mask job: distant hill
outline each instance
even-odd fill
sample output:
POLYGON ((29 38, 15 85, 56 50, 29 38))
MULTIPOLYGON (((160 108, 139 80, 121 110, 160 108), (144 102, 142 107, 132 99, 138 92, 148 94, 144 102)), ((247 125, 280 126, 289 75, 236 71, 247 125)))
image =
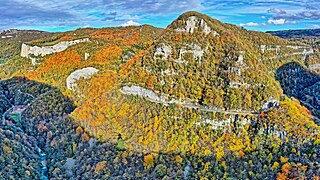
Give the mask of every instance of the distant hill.
POLYGON ((320 29, 306 29, 302 30, 292 30, 274 31, 269 31, 265 32, 268 33, 272 35, 277 36, 279 37, 288 39, 289 38, 293 38, 310 37, 319 37, 320 35, 320 29))

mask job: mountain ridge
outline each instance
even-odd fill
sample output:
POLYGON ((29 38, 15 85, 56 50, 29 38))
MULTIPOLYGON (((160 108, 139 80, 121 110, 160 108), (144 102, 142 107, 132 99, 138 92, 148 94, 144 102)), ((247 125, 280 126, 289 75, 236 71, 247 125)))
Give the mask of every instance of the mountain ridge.
POLYGON ((320 35, 320 29, 301 29, 297 30, 288 30, 272 31, 268 31, 265 33, 273 34, 271 35, 278 36, 284 38, 293 38, 310 37, 319 37, 320 35))

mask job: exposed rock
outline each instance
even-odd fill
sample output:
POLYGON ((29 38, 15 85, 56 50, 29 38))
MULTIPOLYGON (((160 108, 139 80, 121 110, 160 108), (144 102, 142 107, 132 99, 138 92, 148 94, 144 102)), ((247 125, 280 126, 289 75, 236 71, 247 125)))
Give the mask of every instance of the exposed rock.
POLYGON ((177 75, 179 74, 175 72, 170 70, 171 69, 167 69, 165 70, 161 70, 161 75, 164 76, 172 76, 177 75))
POLYGON ((257 84, 244 83, 240 82, 230 82, 229 84, 230 88, 232 88, 237 89, 241 87, 245 87, 247 89, 250 87, 264 86, 264 84, 257 83, 257 84))
POLYGON ((186 45, 186 49, 180 49, 178 62, 182 60, 182 56, 187 53, 191 53, 193 54, 193 58, 197 60, 201 60, 201 59, 204 54, 204 52, 200 46, 196 44, 192 43, 192 44, 189 45, 189 44, 186 45))
POLYGON ((136 86, 134 85, 130 87, 129 86, 125 86, 120 89, 120 92, 124 93, 122 94, 138 95, 143 97, 148 98, 154 101, 161 102, 165 102, 165 100, 161 98, 155 93, 151 90, 146 89, 139 86, 136 86))
POLYGON ((95 74, 99 72, 99 70, 95 68, 91 67, 87 67, 87 68, 80 69, 73 72, 68 76, 66 80, 67 88, 70 90, 74 91, 76 88, 77 87, 76 82, 78 80, 81 78, 88 79, 95 74))
POLYGON ((233 72, 234 73, 238 76, 241 76, 241 69, 236 67, 228 67, 228 71, 229 73, 233 72))
POLYGON ((29 58, 33 56, 39 57, 37 56, 43 56, 54 53, 63 51, 67 49, 68 47, 79 43, 86 42, 90 42, 89 38, 83 38, 85 39, 81 39, 70 41, 62 41, 52 46, 41 46, 43 47, 35 46, 31 46, 23 43, 21 49, 21 56, 29 58))
POLYGON ((211 127, 211 129, 218 129, 230 126, 230 125, 236 121, 237 124, 241 127, 242 127, 248 124, 251 124, 251 120, 246 118, 245 117, 242 121, 238 121, 237 116, 233 115, 231 115, 228 119, 222 120, 216 120, 206 119, 202 121, 196 123, 194 124, 198 126, 203 125, 207 125, 211 127))
POLYGON ((89 56, 90 58, 90 53, 87 53, 86 51, 85 56, 85 60, 88 60, 89 56))
POLYGON ((314 54, 314 50, 311 48, 307 48, 309 49, 303 49, 303 51, 299 52, 292 53, 294 54, 292 55, 305 55, 314 54))
POLYGON ((285 47, 298 50, 301 49, 306 49, 310 47, 304 46, 295 46, 289 45, 285 47))
POLYGON ((277 54, 280 53, 281 47, 282 46, 277 45, 275 49, 277 54))
POLYGON ((242 64, 243 64, 244 57, 245 53, 245 51, 239 51, 238 60, 237 58, 237 63, 241 65, 242 64))
POLYGON ((33 57, 29 57, 29 60, 30 58, 33 66, 34 66, 40 63, 36 62, 38 61, 38 58, 33 57))
POLYGON ((1 36, 2 39, 11 38, 14 36, 8 35, 6 36, 1 36))
POLYGON ((235 88, 236 89, 241 87, 244 86, 247 88, 248 88, 252 85, 248 83, 234 82, 230 82, 229 84, 230 88, 235 88))
POLYGON ((263 54, 265 51, 270 51, 275 50, 277 54, 280 53, 281 47, 280 45, 260 45, 260 49, 263 54))
POLYGON ((166 94, 159 95, 157 94, 153 91, 139 86, 134 85, 130 86, 125 86, 120 89, 121 94, 132 95, 137 95, 143 97, 152 102, 159 103, 163 104, 163 105, 167 106, 171 104, 178 104, 186 108, 194 109, 202 111, 211 112, 222 112, 228 114, 253 114, 255 113, 251 111, 241 110, 232 110, 226 111, 220 108, 219 108, 212 106, 203 106, 196 103, 189 102, 190 100, 177 99, 173 98, 166 94))
POLYGON ((266 45, 260 45, 260 49, 262 53, 264 53, 266 49, 266 45))
POLYGON ((169 55, 172 53, 172 47, 169 45, 167 45, 163 43, 158 47, 157 47, 156 51, 154 55, 154 59, 155 59, 159 58, 163 60, 167 60, 169 55))
MULTIPOLYGON (((289 48, 296 50, 300 50, 300 51, 292 53, 292 55, 305 55, 314 54, 314 50, 310 47, 304 46, 293 46, 289 45, 284 47, 289 48)), ((262 45, 261 44, 260 49, 263 54, 266 51, 276 51, 277 54, 279 54, 281 49, 281 46, 279 45, 262 45)))
POLYGON ((211 29, 210 25, 209 27, 206 21, 205 23, 205 20, 196 16, 191 16, 184 22, 186 26, 183 28, 177 28, 176 31, 181 32, 186 32, 191 33, 191 34, 195 32, 195 29, 199 29, 197 30, 204 32, 207 36, 209 33, 213 33, 214 36, 219 35, 216 31, 211 30, 211 29))

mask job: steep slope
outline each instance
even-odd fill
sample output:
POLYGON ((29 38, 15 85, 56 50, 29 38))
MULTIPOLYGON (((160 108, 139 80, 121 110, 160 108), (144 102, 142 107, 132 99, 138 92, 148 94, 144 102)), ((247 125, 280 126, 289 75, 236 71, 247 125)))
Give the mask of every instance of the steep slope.
MULTIPOLYGON (((309 109, 314 112, 314 115, 320 117, 320 87, 319 89, 320 81, 320 75, 309 71, 304 67, 297 63, 288 63, 278 68, 276 75, 277 79, 279 80, 284 91, 288 96, 292 96, 298 99, 309 109)), ((318 119, 318 123, 320 123, 319 121, 318 119)))
POLYGON ((228 25, 195 12, 189 12, 181 16, 168 27, 165 34, 157 40, 152 50, 147 53, 142 59, 139 65, 134 67, 130 73, 128 79, 133 79, 133 82, 129 81, 125 83, 141 85, 145 88, 154 90, 160 95, 184 101, 194 102, 206 106, 225 109, 249 111, 259 111, 264 103, 271 99, 279 99, 281 95, 281 88, 275 80, 273 72, 283 63, 287 61, 292 61, 295 57, 289 55, 294 54, 294 49, 289 46, 289 42, 266 34, 244 30, 232 25, 228 25), (136 76, 143 73, 148 77, 136 76))
MULTIPOLYGON (((92 97, 73 112, 73 117, 85 126, 98 138, 106 141, 117 142, 120 133, 126 148, 144 152, 157 151, 190 153, 214 151, 211 145, 212 139, 216 140, 215 132, 203 130, 199 132, 198 126, 210 129, 229 128, 225 131, 234 131, 238 128, 259 122, 259 113, 273 107, 278 108, 282 90, 273 73, 279 67, 287 62, 294 61, 301 62, 307 51, 297 48, 297 44, 262 33, 249 31, 232 25, 224 24, 207 16, 194 12, 189 12, 182 15, 160 34, 150 47, 123 64, 118 72, 109 72, 105 80, 106 85, 98 85, 91 81, 91 87, 87 96, 92 97), (205 131, 205 138, 199 138, 204 136, 203 131, 205 131), (89 92, 98 92, 94 94, 89 92)), ((100 75, 100 79, 105 75, 100 75)))

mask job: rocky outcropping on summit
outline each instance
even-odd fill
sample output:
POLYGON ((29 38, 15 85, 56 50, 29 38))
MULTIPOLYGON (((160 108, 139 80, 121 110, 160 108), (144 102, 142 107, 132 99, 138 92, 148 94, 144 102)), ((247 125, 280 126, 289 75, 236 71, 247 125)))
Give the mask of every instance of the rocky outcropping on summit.
POLYGON ((191 34, 195 32, 195 29, 201 30, 203 32, 207 35, 212 32, 215 36, 219 34, 215 31, 211 30, 211 28, 205 21, 205 20, 196 16, 191 16, 186 20, 183 22, 187 25, 185 27, 181 28, 177 28, 176 31, 183 32, 187 32, 191 33, 191 34))
POLYGON ((71 41, 62 41, 52 46, 44 46, 40 47, 38 46, 34 46, 28 45, 24 43, 21 48, 21 56, 24 57, 31 58, 31 56, 43 56, 54 53, 63 51, 67 49, 69 47, 76 44, 84 42, 90 42, 89 38, 85 38, 83 39, 79 39, 71 41))

